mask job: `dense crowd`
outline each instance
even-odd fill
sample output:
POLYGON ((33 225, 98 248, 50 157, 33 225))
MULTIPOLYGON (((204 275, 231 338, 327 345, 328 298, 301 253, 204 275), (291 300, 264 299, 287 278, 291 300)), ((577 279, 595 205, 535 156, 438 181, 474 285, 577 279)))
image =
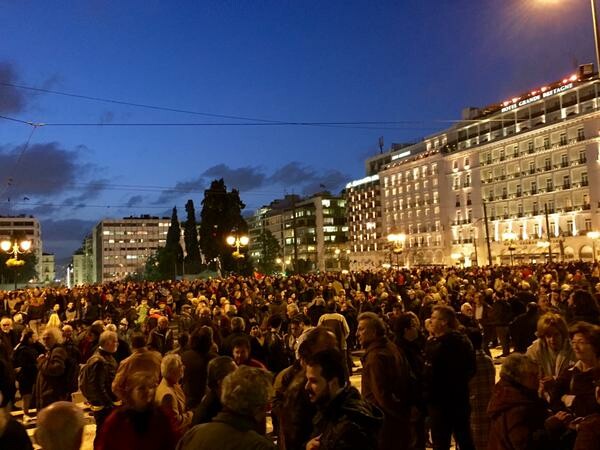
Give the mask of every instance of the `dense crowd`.
POLYGON ((38 288, 0 293, 0 448, 28 449, 33 447, 21 422, 36 421, 35 440, 45 450, 75 450, 81 446, 84 422, 82 408, 72 401, 81 392, 96 422, 94 449, 190 450, 195 449, 367 449, 448 450, 453 440, 461 450, 600 449, 600 265, 579 262, 515 267, 442 267, 298 275, 282 277, 261 276, 155 282, 118 282, 72 288, 38 288), (360 391, 349 382, 351 374, 359 369, 362 377, 360 391), (19 421, 10 413, 18 402, 23 411, 19 421), (490 355, 495 347, 501 352, 494 361, 490 355), (501 364, 499 382, 493 364, 501 364), (358 368, 352 355, 361 354, 358 368))

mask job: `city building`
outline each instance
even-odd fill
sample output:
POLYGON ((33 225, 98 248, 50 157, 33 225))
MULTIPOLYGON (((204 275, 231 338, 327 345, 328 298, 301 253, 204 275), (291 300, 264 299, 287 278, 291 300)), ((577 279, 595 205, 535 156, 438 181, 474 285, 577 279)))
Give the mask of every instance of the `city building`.
POLYGON ((579 73, 554 83, 537 88, 506 101, 480 109, 469 109, 461 122, 449 129, 425 139, 426 149, 431 150, 440 149, 446 161, 446 189, 452 194, 447 204, 452 246, 448 248, 452 262, 463 264, 508 264, 522 262, 542 262, 551 257, 555 260, 592 259, 594 244, 587 232, 600 230, 600 160, 598 151, 600 124, 600 81, 583 65, 579 73))
POLYGON ((73 285, 77 286, 94 283, 96 279, 95 264, 95 259, 93 253, 93 239, 91 234, 83 238, 82 247, 75 252, 72 259, 72 277, 73 285))
MULTIPOLYGON (((289 195, 257 210, 249 222, 249 236, 258 236, 263 230, 269 230, 280 243, 282 271, 290 270, 296 265, 298 270, 302 271, 329 270, 340 270, 348 267, 349 261, 348 248, 346 243, 348 229, 346 221, 345 199, 339 196, 334 196, 327 192, 320 192, 308 198, 302 199, 294 195, 289 195)), ((250 238, 250 253, 255 258, 260 258, 260 246, 250 238)))
POLYGON ((55 254, 42 253, 42 268, 41 272, 39 276, 39 281, 44 284, 50 284, 54 282, 56 277, 55 268, 55 254))
POLYGON ((42 233, 40 223, 36 217, 24 215, 17 216, 0 216, 0 241, 4 240, 19 239, 25 239, 31 241, 31 247, 29 251, 34 253, 37 259, 36 272, 39 280, 43 272, 42 260, 43 250, 42 233))
POLYGON ((394 243, 389 241, 384 253, 390 264, 407 266, 446 264, 445 249, 447 245, 447 214, 444 207, 447 203, 447 193, 444 189, 444 178, 445 162, 439 149, 426 149, 425 144, 422 142, 397 152, 379 174, 381 186, 381 198, 383 225, 383 237, 403 235, 402 242, 394 243))
POLYGON ((100 282, 113 281, 142 274, 145 267, 146 259, 155 253, 158 248, 165 245, 167 232, 170 225, 170 218, 162 218, 143 215, 139 217, 128 217, 121 219, 106 219, 98 223, 94 228, 92 234, 92 245, 94 282, 100 282))

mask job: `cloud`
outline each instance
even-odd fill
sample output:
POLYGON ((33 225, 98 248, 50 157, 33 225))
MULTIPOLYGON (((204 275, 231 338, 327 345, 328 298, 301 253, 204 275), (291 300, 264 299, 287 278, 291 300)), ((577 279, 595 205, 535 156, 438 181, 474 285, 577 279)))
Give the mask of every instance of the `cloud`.
POLYGON ((126 204, 127 207, 133 207, 139 205, 143 200, 143 196, 139 195, 135 195, 135 196, 130 197, 126 204))
POLYGON ((290 162, 277 170, 271 175, 270 180, 271 182, 294 185, 298 184, 302 184, 312 180, 315 174, 315 170, 298 162, 290 162))
POLYGON ((12 192, 27 195, 47 196, 56 194, 65 190, 69 184, 80 177, 80 167, 75 154, 63 148, 56 142, 30 145, 25 151, 22 146, 12 148, 0 147, 0 179, 5 185, 10 187, 12 192))
POLYGON ((41 220, 43 247, 43 251, 49 253, 55 253, 57 261, 70 257, 75 249, 80 247, 85 236, 91 233, 93 228, 98 221, 74 219, 54 220, 41 220))
POLYGON ((274 172, 269 179, 271 182, 288 186, 293 186, 298 188, 302 191, 304 195, 310 195, 316 192, 327 190, 334 193, 340 191, 350 178, 350 176, 335 169, 316 169, 296 161, 286 164, 274 172))
POLYGON ((0 62, 0 113, 17 113, 21 112, 26 108, 27 102, 27 96, 25 95, 25 91, 11 86, 7 86, 3 83, 12 84, 18 84, 19 81, 17 73, 13 64, 5 61, 6 62, 0 62))
POLYGON ((343 188, 350 178, 349 176, 337 170, 333 169, 316 175, 314 180, 304 185, 303 190, 303 195, 309 195, 326 190, 333 193, 338 193, 343 188))
POLYGON ((105 179, 100 179, 91 181, 83 186, 82 191, 79 195, 70 197, 62 202, 68 206, 74 205, 78 208, 85 206, 83 202, 98 198, 108 185, 109 180, 105 179))
POLYGON ((158 205, 162 205, 173 201, 180 197, 188 194, 194 191, 202 191, 205 185, 205 181, 203 177, 199 177, 195 179, 177 182, 173 188, 162 191, 158 198, 151 204, 158 205))
POLYGON ((260 169, 256 167, 243 167, 235 169, 231 168, 224 164, 219 164, 207 169, 202 175, 207 178, 216 179, 223 178, 228 189, 236 189, 240 191, 249 191, 261 187, 264 183, 266 179, 266 175, 260 171, 260 169))

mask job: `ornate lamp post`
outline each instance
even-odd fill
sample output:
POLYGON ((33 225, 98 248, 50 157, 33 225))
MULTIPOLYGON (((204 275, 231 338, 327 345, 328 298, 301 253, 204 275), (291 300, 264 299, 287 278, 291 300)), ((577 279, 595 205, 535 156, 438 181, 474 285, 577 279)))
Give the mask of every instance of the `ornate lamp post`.
POLYGON ((399 266, 399 256, 403 253, 404 249, 404 244, 407 236, 403 233, 399 233, 392 231, 387 237, 388 242, 392 243, 392 251, 396 256, 396 266, 399 266))
POLYGON ((587 233, 587 237, 591 239, 592 240, 593 254, 593 258, 594 264, 597 260, 596 253, 596 240, 600 238, 600 232, 596 231, 591 231, 587 233))
POLYGON ((16 240, 12 241, 6 240, 0 241, 0 248, 5 252, 13 256, 6 261, 6 266, 15 268, 14 279, 14 289, 17 290, 17 273, 16 269, 24 265, 25 261, 23 259, 19 260, 17 255, 27 253, 31 248, 32 244, 30 240, 23 240, 19 242, 16 240))
POLYGON ((226 240, 227 244, 237 249, 232 254, 234 258, 239 259, 244 258, 244 255, 240 252, 240 248, 248 245, 249 241, 249 237, 245 235, 239 235, 236 233, 235 235, 231 235, 227 236, 226 240))
POLYGON ((514 265, 513 254, 513 253, 516 248, 515 243, 517 237, 516 233, 510 231, 502 234, 502 236, 503 240, 508 242, 509 246, 508 245, 508 249, 510 253, 510 263, 512 267, 514 265))

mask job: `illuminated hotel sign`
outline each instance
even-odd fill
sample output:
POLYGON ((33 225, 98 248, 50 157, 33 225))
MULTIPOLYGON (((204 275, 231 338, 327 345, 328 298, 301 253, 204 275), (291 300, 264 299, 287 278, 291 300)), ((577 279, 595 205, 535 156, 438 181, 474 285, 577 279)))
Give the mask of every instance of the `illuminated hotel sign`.
POLYGON ((348 189, 354 187, 374 181, 375 181, 379 180, 379 176, 380 175, 376 174, 375 175, 366 177, 362 179, 353 181, 349 183, 347 183, 346 188, 348 189))
POLYGON ((406 151, 392 156, 391 159, 392 160, 396 160, 410 155, 411 153, 410 151, 406 151))
POLYGON ((570 89, 574 86, 573 82, 558 87, 553 89, 537 92, 522 100, 518 101, 520 99, 513 99, 513 103, 509 105, 503 107, 501 110, 502 113, 513 110, 519 107, 524 106, 533 102, 550 97, 555 95, 566 91, 570 89))

